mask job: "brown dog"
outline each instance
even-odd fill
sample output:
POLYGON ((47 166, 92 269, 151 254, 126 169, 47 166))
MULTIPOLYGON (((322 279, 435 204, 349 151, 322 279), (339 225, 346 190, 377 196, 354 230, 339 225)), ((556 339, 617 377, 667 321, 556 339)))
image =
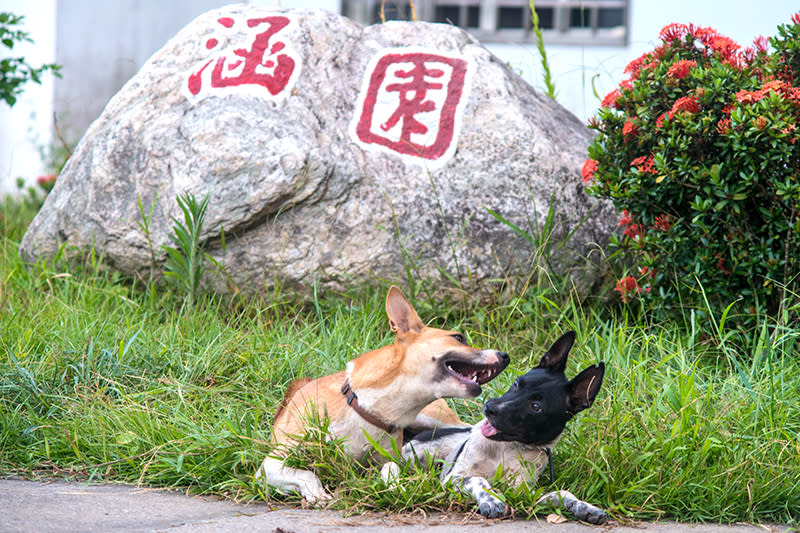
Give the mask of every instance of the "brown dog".
MULTIPOLYGON (((328 430, 332 438, 344 438, 347 452, 360 462, 368 457, 373 449, 364 433, 384 447, 389 447, 391 438, 402 444, 403 430, 413 427, 418 430, 438 425, 461 424, 441 397, 471 398, 481 394, 481 386, 497 376, 509 363, 509 355, 493 350, 482 350, 468 346, 463 336, 456 332, 427 327, 397 287, 392 286, 387 294, 386 309, 391 329, 396 335, 395 343, 361 355, 348 363, 346 370, 313 380, 299 380, 290 384, 283 402, 276 413, 273 426, 273 441, 279 445, 288 445, 305 433, 308 416, 329 419, 328 430)), ((256 479, 282 491, 297 491, 309 502, 331 499, 314 472, 284 466, 282 458, 266 457, 256 475, 256 479)))

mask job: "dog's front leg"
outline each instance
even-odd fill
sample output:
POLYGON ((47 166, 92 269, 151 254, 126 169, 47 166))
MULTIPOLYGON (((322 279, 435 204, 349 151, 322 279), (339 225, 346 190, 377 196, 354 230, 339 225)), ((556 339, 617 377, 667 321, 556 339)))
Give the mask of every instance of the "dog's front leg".
POLYGON ((606 513, 601 509, 587 502, 582 501, 566 490, 560 490, 548 493, 541 497, 537 502, 537 504, 546 502, 555 507, 561 507, 571 512, 574 516, 580 520, 594 524, 601 524, 605 522, 607 518, 606 513))
POLYGON ((308 503, 315 504, 329 500, 333 497, 326 492, 317 476, 310 471, 285 466, 282 460, 271 457, 266 457, 257 472, 255 478, 257 482, 262 482, 283 492, 298 492, 308 503))
POLYGON ((451 477, 452 482, 460 486, 462 491, 471 495, 478 504, 478 509, 480 514, 488 518, 497 518, 503 516, 506 511, 506 504, 490 492, 491 487, 489 483, 485 478, 478 476, 471 476, 469 477, 451 477))

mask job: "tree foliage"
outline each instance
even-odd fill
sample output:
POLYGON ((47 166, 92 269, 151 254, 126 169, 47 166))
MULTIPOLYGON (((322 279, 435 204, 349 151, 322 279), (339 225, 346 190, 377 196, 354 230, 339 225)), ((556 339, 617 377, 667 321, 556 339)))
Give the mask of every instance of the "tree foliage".
MULTIPOLYGON (((27 62, 24 57, 6 57, 0 60, 0 99, 4 100, 12 108, 17 101, 17 97, 23 90, 23 86, 30 81, 40 84, 43 76, 46 72, 50 72, 59 77, 60 66, 53 64, 45 64, 39 67, 34 67, 27 62)), ((24 17, 8 12, 0 12, 0 43, 8 49, 7 54, 12 54, 15 45, 24 42, 33 42, 28 33, 20 29, 24 17)))

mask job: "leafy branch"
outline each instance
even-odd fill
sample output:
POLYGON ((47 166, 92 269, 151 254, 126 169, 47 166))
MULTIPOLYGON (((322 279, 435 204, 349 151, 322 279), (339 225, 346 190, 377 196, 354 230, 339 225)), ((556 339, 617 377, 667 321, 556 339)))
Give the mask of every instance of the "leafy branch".
MULTIPOLYGON (((52 64, 45 64, 39 67, 34 67, 25 61, 24 57, 8 57, 0 60, 0 99, 4 100, 12 108, 17 100, 17 96, 23 91, 22 86, 29 81, 41 84, 42 76, 48 71, 60 78, 60 65, 52 64)), ((28 33, 15 27, 20 25, 24 17, 8 12, 0 12, 0 43, 11 51, 17 43, 33 42, 28 33)))

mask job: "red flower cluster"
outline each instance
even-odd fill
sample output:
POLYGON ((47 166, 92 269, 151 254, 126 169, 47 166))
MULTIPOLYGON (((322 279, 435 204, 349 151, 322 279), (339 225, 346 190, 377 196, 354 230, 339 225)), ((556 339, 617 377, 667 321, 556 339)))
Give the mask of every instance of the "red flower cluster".
MULTIPOLYGON (((645 276, 651 278, 651 279, 655 278, 656 274, 656 270, 652 268, 647 266, 648 265, 644 265, 640 267, 640 272, 641 276, 645 276)), ((645 290, 647 291, 645 292, 649 292, 649 288, 645 290)))
POLYGON ((688 33, 689 28, 684 24, 676 23, 672 23, 662 28, 659 37, 665 44, 670 44, 677 40, 682 40, 688 33))
POLYGON ((598 166, 598 162, 593 159, 586 159, 581 171, 581 176, 584 183, 588 183, 593 180, 594 174, 597 170, 598 166))
POLYGON ((672 217, 670 214, 662 214, 657 216, 656 216, 653 227, 660 231, 667 232, 671 228, 673 224, 672 217))
POLYGON ((623 303, 627 304, 630 300, 631 296, 641 292, 641 288, 639 285, 637 279, 629 275, 616 282, 615 292, 618 292, 623 303))
POLYGON ((800 106, 800 88, 791 86, 790 84, 782 80, 773 79, 764 83, 761 89, 754 91, 749 91, 743 90, 736 93, 737 102, 741 104, 751 104, 759 101, 766 97, 771 91, 776 93, 783 98, 789 101, 796 106, 800 106))
POLYGON ((670 112, 670 119, 675 114, 679 112, 695 113, 700 111, 700 105, 695 95, 682 97, 675 101, 670 112))
POLYGON ((637 240, 644 235, 644 227, 640 224, 632 224, 627 226, 623 233, 624 235, 632 240, 637 240))
MULTIPOLYGON (((622 129, 622 133, 625 138, 629 138, 635 136, 638 132, 638 127, 631 119, 627 119, 622 129)), ((635 118, 637 117, 632 117, 635 118)))
POLYGON ((42 175, 37 177, 36 182, 39 187, 43 190, 49 193, 54 187, 57 179, 57 174, 50 174, 48 175, 42 175))
POLYGON ((630 74, 633 79, 638 78, 638 74, 641 69, 647 60, 649 55, 650 54, 646 53, 630 62, 624 69, 624 73, 630 74))
POLYGON ((616 89, 607 94, 603 99, 601 103, 601 107, 612 108, 617 108, 617 100, 621 95, 620 90, 616 89))
POLYGON ((760 91, 751 91, 743 90, 736 93, 737 102, 745 104, 749 104, 757 102, 764 98, 764 94, 760 91))
MULTIPOLYGON (((740 52, 740 45, 728 37, 720 34, 711 28, 685 24, 673 23, 663 28, 660 33, 660 38, 666 47, 677 41, 682 42, 690 40, 689 46, 695 47, 699 45, 703 49, 703 53, 707 56, 711 53, 718 54, 724 63, 736 68, 741 68, 748 60, 747 56, 752 55, 750 51, 746 53, 740 52)), ((764 42, 755 42, 756 47, 763 46, 764 42)))
POLYGON ((624 70, 624 73, 630 74, 630 79, 625 81, 632 84, 631 80, 638 79, 642 70, 647 69, 653 70, 658 64, 658 58, 649 53, 646 53, 629 63, 624 70))
POLYGON ((762 35, 755 38, 753 42, 753 46, 755 50, 759 53, 763 53, 767 52, 769 45, 769 40, 762 35))
POLYGON ((635 240, 644 235, 644 227, 640 224, 634 224, 632 216, 628 210, 623 210, 622 217, 619 223, 620 227, 625 227, 623 234, 630 239, 635 240))
POLYGON ((731 66, 737 68, 741 68, 743 58, 737 55, 737 51, 740 49, 740 45, 728 37, 717 35, 710 39, 708 45, 710 49, 718 53, 723 59, 723 63, 727 63, 731 66))
POLYGON ((640 156, 631 161, 630 166, 636 168, 640 173, 644 173, 655 174, 654 161, 652 156, 640 156))
POLYGON ((672 78, 681 79, 685 78, 689 73, 692 68, 697 66, 696 62, 692 60, 680 60, 671 65, 669 69, 668 68, 667 76, 672 78))
POLYGON ((719 134, 726 134, 731 128, 731 118, 722 118, 717 122, 716 129, 719 134))
POLYGON ((624 80, 620 82, 619 87, 621 89, 633 89, 633 80, 634 79, 630 78, 624 80))

